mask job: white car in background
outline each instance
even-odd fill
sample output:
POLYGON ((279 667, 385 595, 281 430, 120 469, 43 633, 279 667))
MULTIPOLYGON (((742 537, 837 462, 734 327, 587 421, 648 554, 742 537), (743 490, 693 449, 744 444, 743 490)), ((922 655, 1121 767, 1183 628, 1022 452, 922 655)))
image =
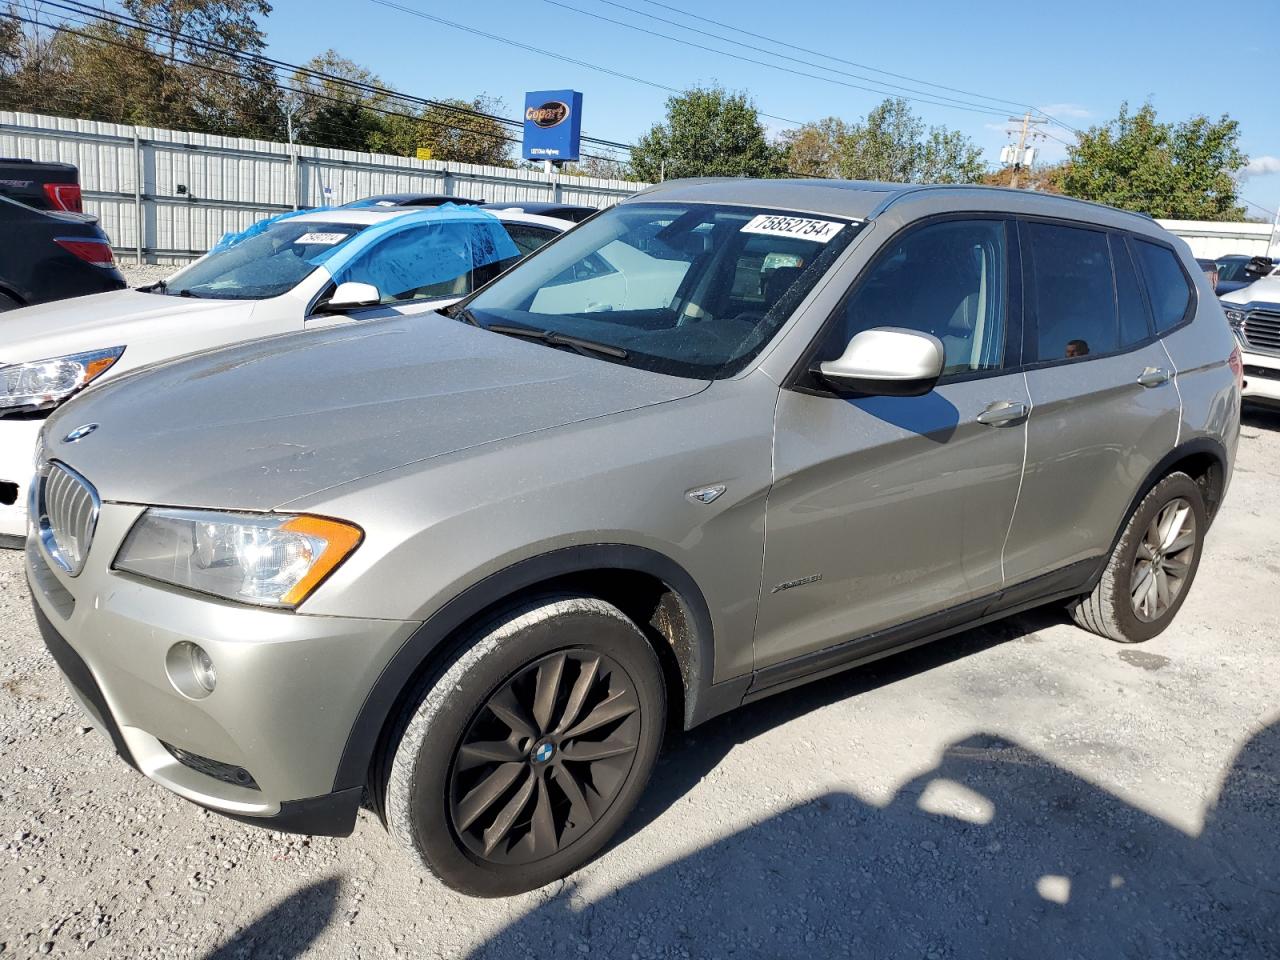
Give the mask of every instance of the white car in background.
MULTIPOLYGON (((427 314, 453 303, 576 223, 514 211, 449 206, 421 209, 400 207, 324 209, 274 218, 224 240, 208 254, 160 283, 134 290, 115 291, 16 310, 0 317, 0 546, 19 546, 26 533, 26 497, 36 437, 48 413, 85 387, 156 362, 253 339, 395 315, 427 314)), ((174 410, 175 426, 181 426, 182 410, 174 410)))
POLYGON ((1240 289, 1222 295, 1220 300, 1228 321, 1240 344, 1244 369, 1243 402, 1264 404, 1275 408, 1280 407, 1280 268, 1240 289))

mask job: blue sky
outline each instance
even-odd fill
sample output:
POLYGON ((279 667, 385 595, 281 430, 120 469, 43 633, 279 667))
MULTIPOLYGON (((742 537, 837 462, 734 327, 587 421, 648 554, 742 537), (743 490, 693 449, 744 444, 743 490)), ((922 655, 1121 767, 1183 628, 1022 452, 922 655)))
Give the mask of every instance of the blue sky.
MULTIPOLYGON (((750 92, 763 113, 801 121, 836 115, 852 121, 890 94, 975 101, 974 94, 1037 106, 1072 127, 1083 128, 1113 117, 1122 101, 1153 100, 1163 120, 1226 112, 1241 122, 1243 149, 1253 158, 1241 195, 1273 212, 1280 203, 1280 112, 1267 88, 1249 79, 1270 71, 1275 49, 1265 50, 1265 30, 1227 39, 1220 14, 1202 3, 1078 0, 1070 4, 987 3, 925 2, 786 2, 782 0, 664 0, 668 5, 770 38, 763 40, 688 18, 646 0, 616 0, 620 4, 801 60, 784 60, 693 33, 598 0, 489 0, 461 3, 436 0, 393 0, 400 5, 672 88, 711 81, 750 92), (697 49, 600 21, 568 6, 838 82, 797 75, 697 49), (772 44, 769 40, 789 43, 859 64, 855 66, 772 44), (903 81, 865 67, 916 78, 903 81), (928 86, 919 80, 968 92, 959 93, 928 86), (871 93, 845 84, 882 89, 871 93)), ((366 0, 276 0, 267 27, 271 55, 296 63, 330 47, 371 69, 396 88, 421 96, 470 98, 482 92, 505 99, 507 116, 519 114, 525 90, 573 88, 584 92, 583 129, 593 136, 629 143, 663 116, 667 91, 480 37, 366 0)), ((994 165, 1016 107, 980 101, 990 113, 937 104, 912 104, 925 121, 962 130, 981 145, 994 165)), ((1046 162, 1061 158, 1065 146, 1049 138, 1037 144, 1046 162)), ((784 119, 765 119, 773 133, 788 127, 784 119)), ((1048 127, 1054 137, 1070 140, 1070 130, 1048 127)))

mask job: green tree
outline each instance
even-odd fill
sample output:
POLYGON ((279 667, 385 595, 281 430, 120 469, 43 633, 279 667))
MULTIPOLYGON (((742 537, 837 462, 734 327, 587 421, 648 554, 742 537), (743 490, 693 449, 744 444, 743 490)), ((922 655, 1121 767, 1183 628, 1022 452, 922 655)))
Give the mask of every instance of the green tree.
POLYGON ((977 183, 985 172, 981 150, 960 132, 943 127, 928 127, 912 111, 904 98, 887 99, 870 111, 864 120, 851 126, 838 144, 837 163, 841 176, 849 179, 928 183, 977 183))
POLYGON ((0 8, 0 105, 6 106, 12 103, 16 92, 16 77, 20 69, 22 32, 16 17, 16 8, 10 3, 0 8))
POLYGON ((1239 149, 1239 124, 1225 114, 1215 121, 1201 115, 1176 124, 1160 122, 1151 102, 1132 113, 1124 103, 1117 117, 1106 124, 1089 128, 1069 150, 1068 166, 1061 183, 1066 194, 1164 218, 1203 220, 1242 220, 1245 211, 1239 204, 1235 174, 1248 163, 1248 157, 1239 149))
POLYGON ((273 8, 267 0, 121 0, 121 5, 130 16, 144 23, 158 35, 161 51, 173 62, 180 50, 194 57, 205 57, 208 42, 252 53, 260 52, 265 46, 265 37, 257 18, 268 16, 273 8))
POLYGON ((363 88, 367 86, 382 87, 380 79, 369 70, 330 49, 304 63, 305 70, 295 73, 291 85, 299 91, 295 122, 299 141, 318 146, 355 150, 369 150, 371 141, 383 128, 380 110, 388 109, 384 95, 363 88))
POLYGON ((816 177, 837 178, 841 176, 840 155, 842 145, 850 134, 850 126, 844 121, 834 116, 782 132, 781 145, 785 155, 788 172, 794 175, 816 177))
POLYGON ((780 152, 769 144, 755 106, 745 93, 731 93, 718 86, 694 88, 668 99, 666 122, 654 125, 632 149, 632 168, 638 178, 652 182, 661 179, 707 176, 736 176, 767 177, 779 175, 783 170, 780 152))
POLYGON ((583 158, 579 161, 567 164, 561 169, 561 174, 565 176, 586 177, 620 180, 639 180, 632 169, 630 164, 622 160, 609 159, 604 157, 593 156, 583 158))
POLYGON ((500 115, 506 107, 500 99, 481 96, 472 100, 448 99, 427 107, 422 114, 422 144, 432 150, 434 159, 500 166, 511 166, 511 144, 502 124, 486 116, 476 114, 500 115))
POLYGON ((904 99, 886 99, 860 121, 852 124, 839 118, 829 117, 785 132, 781 139, 789 171, 798 175, 898 182, 942 183, 978 182, 985 173, 981 150, 960 132, 943 127, 928 127, 914 114, 904 99))

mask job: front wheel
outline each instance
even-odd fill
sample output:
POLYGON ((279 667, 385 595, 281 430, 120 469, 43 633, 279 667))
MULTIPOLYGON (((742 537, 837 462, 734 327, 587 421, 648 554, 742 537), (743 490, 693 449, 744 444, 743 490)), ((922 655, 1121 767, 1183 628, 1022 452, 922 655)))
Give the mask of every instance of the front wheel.
POLYGON ((651 774, 665 726, 665 688, 657 655, 637 626, 613 605, 589 597, 561 597, 533 601, 466 637, 459 652, 416 696, 392 761, 385 791, 385 814, 392 833, 432 873, 455 890, 479 896, 502 896, 534 889, 578 869, 604 847, 633 808, 651 774))
POLYGON ((1162 632, 1170 624, 1187 595, 1199 565, 1207 522, 1202 492, 1194 480, 1184 473, 1174 473, 1163 479, 1146 495, 1132 514, 1095 589, 1076 604, 1070 612, 1079 626, 1119 642, 1133 643, 1148 640, 1162 632))

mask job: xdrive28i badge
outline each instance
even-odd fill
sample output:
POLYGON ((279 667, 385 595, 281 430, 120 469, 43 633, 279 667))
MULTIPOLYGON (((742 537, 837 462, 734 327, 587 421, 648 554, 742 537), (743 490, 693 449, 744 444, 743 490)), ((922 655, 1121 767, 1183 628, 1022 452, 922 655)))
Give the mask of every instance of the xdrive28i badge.
POLYGON ((88 423, 75 428, 68 433, 63 439, 63 443, 74 443, 88 436, 98 429, 99 423, 88 423))

